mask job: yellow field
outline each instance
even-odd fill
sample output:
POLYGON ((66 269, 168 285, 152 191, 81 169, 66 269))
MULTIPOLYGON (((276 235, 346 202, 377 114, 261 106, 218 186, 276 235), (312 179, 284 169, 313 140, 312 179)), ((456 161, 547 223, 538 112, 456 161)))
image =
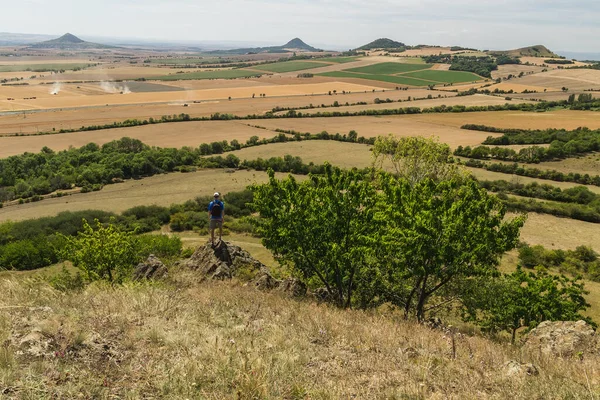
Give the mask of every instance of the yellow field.
POLYGON ((600 224, 597 224, 565 218, 560 218, 545 214, 529 213, 527 222, 521 232, 521 239, 531 245, 542 245, 549 249, 575 249, 577 246, 584 245, 592 247, 595 251, 600 252, 600 224))
POLYGON ((560 91, 563 87, 569 88, 570 91, 579 91, 593 88, 596 89, 600 88, 600 71, 588 69, 564 69, 560 70, 556 69, 547 72, 526 76, 512 80, 509 82, 519 85, 534 87, 545 88, 549 90, 556 90, 560 91))
POLYGON ((274 85, 268 84, 263 86, 210 89, 185 91, 136 93, 122 94, 118 93, 79 95, 67 92, 56 95, 50 95, 51 85, 38 86, 12 87, 12 91, 19 91, 20 95, 12 95, 16 100, 10 101, 5 97, 0 98, 0 111, 10 111, 26 109, 50 109, 70 107, 101 106, 119 104, 140 104, 151 103, 184 102, 233 98, 251 98, 253 94, 257 95, 264 93, 267 97, 282 96, 297 96, 302 95, 325 94, 331 91, 344 92, 362 92, 382 89, 377 86, 369 86, 337 81, 326 83, 287 85, 274 85), (23 99, 39 95, 38 99, 30 100, 23 99))
POLYGON ((420 121, 406 116, 384 116, 378 117, 370 116, 360 117, 340 117, 293 119, 259 120, 247 121, 251 123, 273 129, 277 128, 302 132, 319 133, 325 130, 331 134, 339 133, 346 134, 352 130, 356 130, 360 136, 371 137, 391 134, 406 137, 410 136, 439 137, 441 141, 447 143, 453 148, 459 146, 476 145, 480 144, 489 136, 494 134, 471 131, 467 132, 456 127, 442 125, 435 122, 431 123, 424 118, 420 121))
POLYGON ((503 128, 541 129, 554 128, 559 128, 572 130, 581 127, 588 127, 591 129, 600 129, 600 113, 592 111, 583 111, 559 110, 558 111, 540 112, 519 112, 513 111, 491 112, 461 113, 433 114, 411 115, 402 117, 414 121, 428 123, 433 125, 437 125, 457 128, 465 124, 477 124, 503 128))
MULTIPOLYGON (((514 104, 529 103, 532 101, 519 99, 507 100, 503 97, 479 94, 470 96, 450 97, 444 93, 429 92, 425 95, 432 95, 435 97, 442 94, 442 98, 438 98, 399 103, 391 103, 373 104, 345 107, 345 106, 327 109, 323 109, 301 110, 302 113, 313 114, 320 112, 355 112, 367 110, 377 110, 392 109, 409 107, 429 108, 444 105, 448 106, 461 105, 467 106, 502 105, 507 103, 514 104)), ((383 95, 379 98, 386 99, 383 95)))
POLYGON ((538 73, 542 71, 545 67, 535 66, 519 65, 513 64, 515 65, 509 64, 511 65, 502 65, 498 66, 498 70, 492 72, 492 79, 505 78, 510 75, 517 76, 522 72, 526 74, 531 73, 538 73))
MULTIPOLYGON (((63 211, 77 211, 93 209, 103 210, 118 213, 135 206, 144 205, 153 205, 167 206, 184 202, 198 196, 211 195, 216 191, 223 193, 242 190, 251 184, 267 182, 268 177, 266 172, 246 171, 238 171, 234 173, 228 173, 223 170, 203 170, 192 173, 174 173, 154 176, 140 180, 130 180, 123 183, 109 185, 100 191, 73 195, 60 198, 49 199, 34 203, 5 207, 0 210, 0 222, 10 220, 15 221, 55 215, 63 211)), ((284 177, 285 173, 277 176, 284 177)))
POLYGON ((254 128, 236 121, 207 121, 205 122, 182 122, 150 125, 94 131, 23 137, 0 137, 0 158, 20 154, 24 152, 39 152, 42 147, 46 146, 56 151, 68 149, 70 146, 79 147, 92 142, 100 145, 124 137, 129 137, 141 140, 146 144, 153 146, 179 148, 186 146, 196 147, 203 143, 236 139, 240 142, 244 142, 254 135, 260 138, 270 138, 276 134, 267 130, 254 128))
MULTIPOLYGON (((29 114, 16 113, 9 115, 0 115, 0 134, 47 132, 53 129, 71 129, 89 125, 98 125, 116 122, 121 122, 127 119, 138 119, 159 118, 164 115, 186 113, 193 117, 202 117, 217 113, 227 113, 243 116, 254 114, 262 114, 276 107, 302 107, 312 105, 332 105, 335 100, 342 104, 348 103, 365 102, 373 103, 376 98, 390 98, 394 100, 425 97, 432 92, 422 89, 412 89, 404 91, 385 91, 339 94, 331 96, 324 94, 306 95, 282 97, 253 98, 226 100, 207 100, 196 104, 191 99, 176 101, 165 104, 149 104, 105 106, 74 109, 54 109, 50 111, 27 113, 29 114)), ((190 92, 178 92, 183 100, 190 92)), ((443 96, 454 96, 456 93, 448 93, 443 96)), ((335 109, 328 108, 322 110, 330 111, 335 109)), ((221 81, 225 84, 231 81, 221 81)))

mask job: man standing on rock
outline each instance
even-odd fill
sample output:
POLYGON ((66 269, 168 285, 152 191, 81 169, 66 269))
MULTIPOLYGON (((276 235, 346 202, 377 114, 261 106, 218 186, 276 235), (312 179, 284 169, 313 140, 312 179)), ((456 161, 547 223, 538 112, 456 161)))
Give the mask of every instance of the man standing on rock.
POLYGON ((208 207, 209 223, 209 227, 211 234, 211 242, 214 247, 214 233, 216 228, 219 227, 219 242, 222 238, 222 231, 224 215, 224 203, 220 199, 220 195, 217 191, 214 195, 214 200, 210 202, 208 207))

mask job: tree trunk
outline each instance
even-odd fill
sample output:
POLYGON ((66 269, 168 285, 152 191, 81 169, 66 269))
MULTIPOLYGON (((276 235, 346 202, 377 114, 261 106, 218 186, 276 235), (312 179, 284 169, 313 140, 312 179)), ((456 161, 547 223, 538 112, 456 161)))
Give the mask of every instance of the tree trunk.
POLYGON ((422 277, 419 277, 416 282, 407 299, 405 306, 405 310, 404 316, 405 320, 407 320, 410 312, 411 302, 412 304, 412 299, 417 290, 420 285, 422 277))
POLYGON ((417 306, 417 318, 418 322, 423 322, 424 318, 424 308, 425 302, 427 298, 427 293, 426 286, 428 278, 428 274, 427 276, 426 274, 422 282, 420 291, 419 296, 419 300, 417 306))

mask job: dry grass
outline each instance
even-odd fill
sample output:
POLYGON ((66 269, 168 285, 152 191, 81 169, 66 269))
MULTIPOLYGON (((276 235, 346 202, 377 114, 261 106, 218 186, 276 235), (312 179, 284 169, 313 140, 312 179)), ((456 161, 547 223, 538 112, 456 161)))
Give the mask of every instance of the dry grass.
POLYGON ((79 147, 92 142, 100 145, 124 137, 139 139, 147 145, 165 147, 180 148, 186 146, 196 147, 203 143, 236 139, 240 142, 244 142, 253 136, 270 138, 276 135, 272 132, 248 126, 234 121, 203 121, 201 122, 182 122, 150 125, 94 131, 37 136, 30 136, 20 137, 16 136, 6 137, 0 137, 0 157, 21 154, 25 152, 39 152, 42 147, 46 146, 56 151, 68 149, 70 146, 79 147))
POLYGON ((94 209, 109 211, 118 213, 135 206, 154 204, 164 206, 181 203, 202 195, 212 194, 216 191, 223 193, 242 190, 254 182, 260 183, 266 182, 268 178, 266 172, 239 171, 232 174, 227 173, 223 170, 204 170, 192 173, 174 173, 162 175, 158 175, 140 180, 132 180, 117 184, 109 185, 100 191, 44 200, 39 202, 0 208, 0 222, 8 220, 18 221, 28 219, 55 215, 63 211, 76 211, 94 209))
POLYGON ((501 78, 505 78, 509 75, 518 76, 522 71, 526 74, 531 72, 536 73, 540 72, 545 68, 538 66, 514 65, 502 65, 498 66, 498 70, 492 72, 492 78, 494 79, 501 78))
POLYGON ((575 249, 577 246, 584 245, 592 247, 595 251, 600 252, 600 224, 597 224, 565 218, 561 218, 546 214, 529 213, 527 222, 521 232, 521 239, 531 245, 541 245, 549 249, 575 249))
POLYGON ((452 357, 450 339, 441 332, 398 320, 390 314, 340 310, 308 301, 291 300, 232 283, 207 282, 199 285, 197 275, 183 271, 172 271, 172 284, 133 285, 111 288, 95 284, 80 293, 59 294, 44 283, 28 280, 6 279, 0 282, 0 305, 5 311, 0 318, 0 336, 5 344, 0 353, 0 387, 8 398, 90 398, 319 399, 359 398, 364 399, 480 399, 484 398, 545 399, 586 398, 599 389, 598 358, 590 354, 583 361, 564 360, 523 353, 518 349, 476 337, 457 335, 456 358, 452 357), (540 376, 518 378, 505 376, 502 370, 504 362, 515 359, 536 364, 540 370, 540 376), (26 353, 31 346, 20 342, 29 335, 29 344, 46 346, 35 356, 26 353))

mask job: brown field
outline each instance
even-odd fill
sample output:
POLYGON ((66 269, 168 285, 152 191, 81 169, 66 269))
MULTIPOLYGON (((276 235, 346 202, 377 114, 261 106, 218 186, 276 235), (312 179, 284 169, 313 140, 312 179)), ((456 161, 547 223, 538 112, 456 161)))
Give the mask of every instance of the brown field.
POLYGON ((541 72, 544 68, 539 66, 515 65, 500 65, 496 71, 492 71, 492 78, 495 79, 501 78, 505 78, 510 75, 518 76, 522 71, 526 74, 531 73, 529 72, 537 73, 541 72))
POLYGON ((588 127, 591 129, 600 129, 600 112, 586 111, 558 110, 559 111, 539 112, 520 112, 512 111, 490 112, 458 113, 436 114, 426 114, 402 116, 401 118, 405 118, 415 122, 421 122, 436 125, 452 127, 458 128, 465 124, 477 124, 503 128, 541 129, 554 128, 559 128, 572 130, 581 127, 588 127))
MULTIPOLYGON (((138 119, 159 118, 164 115, 186 113, 193 117, 200 117, 209 116, 214 113, 229 113, 242 116, 254 114, 263 114, 277 106, 282 107, 299 107, 324 104, 329 106, 335 101, 342 103, 354 103, 363 101, 373 103, 375 98, 390 98, 394 100, 425 97, 432 92, 422 89, 411 89, 406 91, 386 91, 339 94, 332 96, 324 94, 281 97, 252 98, 242 99, 206 101, 195 103, 189 100, 184 100, 163 104, 117 105, 86 108, 64 109, 55 109, 47 111, 22 114, 16 113, 8 115, 0 115, 0 136, 4 134, 48 132, 55 128, 56 130, 77 128, 82 126, 107 124, 114 122, 121 122, 127 119, 138 119), (188 108, 182 105, 188 103, 188 108)), ((177 92, 183 98, 188 97, 188 92, 177 92)), ((453 92, 443 96, 455 96, 453 92)), ((334 109, 329 108, 323 111, 329 111, 334 109)))
MULTIPOLYGON (((68 71, 64 73, 51 75, 46 74, 44 78, 37 80, 43 82, 66 81, 109 80, 118 80, 135 79, 145 77, 154 77, 172 74, 176 73, 179 69, 152 67, 130 66, 118 64, 113 66, 104 65, 77 71, 68 71)), ((197 69, 181 69, 185 72, 192 72, 197 71, 197 69)))
MULTIPOLYGON (((504 97, 478 94, 470 96, 453 96, 449 98, 447 94, 438 93, 422 90, 427 95, 433 95, 434 99, 416 100, 410 102, 396 103, 388 103, 353 106, 348 107, 344 106, 335 108, 323 109, 301 110, 303 113, 314 114, 320 112, 355 112, 367 110, 377 110, 392 109, 410 107, 429 108, 443 105, 450 106, 458 105, 471 106, 496 105, 502 105, 508 103, 514 104, 529 103, 532 101, 519 99, 507 100, 504 97), (443 98, 434 98, 439 95, 443 98)), ((387 97, 381 94, 380 98, 384 99, 387 97)))
POLYGON ((544 86, 537 86, 522 84, 516 82, 521 82, 521 79, 514 79, 509 81, 493 85, 486 88, 491 91, 496 89, 500 90, 507 91, 507 92, 511 90, 515 92, 515 94, 508 94, 505 96, 511 96, 522 93, 524 90, 530 91, 534 91, 542 93, 546 90, 555 91, 560 91, 560 89, 543 87, 544 86))
POLYGON ((234 139, 244 142, 252 136, 257 136, 261 138, 269 138, 275 136, 275 133, 262 129, 257 129, 235 121, 207 121, 205 122, 182 122, 150 125, 94 131, 23 137, 0 137, 0 157, 21 154, 25 152, 39 152, 42 147, 46 146, 56 151, 68 149, 70 146, 79 147, 92 142, 100 145, 124 137, 129 137, 138 139, 151 146, 179 148, 186 146, 196 147, 203 143, 226 140, 230 141, 234 139))
POLYGON ((491 134, 486 132, 465 131, 453 126, 428 121, 426 117, 419 120, 405 116, 362 116, 358 117, 335 117, 321 118, 254 120, 246 121, 249 123, 273 129, 295 130, 301 132, 319 133, 325 130, 331 134, 339 133, 346 134, 352 130, 358 131, 359 136, 371 137, 392 134, 398 136, 422 136, 426 137, 437 136, 442 141, 454 148, 460 145, 464 146, 481 144, 491 134))
MULTIPOLYGON (((600 153, 593 153, 577 158, 569 158, 558 161, 549 161, 536 164, 525 165, 532 168, 536 168, 544 170, 554 170, 565 173, 575 173, 588 174, 594 176, 600 174, 600 153)), ((511 162, 505 161, 495 160, 492 162, 497 163, 512 164, 511 162)), ((592 186, 590 190, 594 190, 592 186)))
POLYGON ((557 70, 526 76, 509 81, 514 84, 535 87, 546 88, 549 90, 556 90, 560 91, 563 87, 567 87, 571 91, 580 91, 590 89, 600 89, 600 70, 583 69, 567 70, 569 69, 557 70))
POLYGON ((565 218, 561 218, 545 214, 529 213, 527 222, 521 232, 521 239, 531 245, 542 245, 549 249, 575 249, 577 246, 584 245, 592 247, 595 251, 600 252, 600 224, 597 224, 565 218))
POLYGON ((11 111, 23 109, 51 109, 72 107, 99 106, 122 104, 138 104, 153 103, 186 102, 233 98, 251 98, 253 94, 265 93, 267 97, 286 96, 297 96, 319 94, 324 94, 334 90, 338 92, 361 92, 379 90, 381 87, 362 85, 336 81, 325 83, 286 85, 269 85, 253 87, 239 87, 223 89, 210 89, 186 91, 136 93, 124 94, 109 94, 75 95, 67 93, 54 96, 49 94, 52 85, 44 85, 43 90, 39 87, 32 89, 28 86, 11 90, 20 90, 21 96, 14 96, 16 101, 9 101, 4 97, 0 98, 0 111, 11 111), (34 100, 22 100, 22 98, 34 96, 40 92, 44 96, 34 100))
MULTIPOLYGON (((0 210, 0 222, 11 220, 16 221, 55 215, 63 211, 77 211, 95 209, 119 213, 135 206, 153 204, 163 206, 181 203, 202 195, 211 195, 216 191, 223 193, 242 190, 251 184, 265 182, 269 179, 265 172, 247 171, 238 171, 234 173, 227 173, 223 170, 202 170, 197 172, 187 173, 174 173, 154 176, 140 180, 130 180, 123 183, 108 185, 100 191, 73 195, 60 198, 49 199, 34 203, 5 207, 0 210)), ((286 176, 280 173, 280 177, 286 176)))
MULTIPOLYGON (((521 57, 521 60, 523 64, 529 62, 529 63, 534 65, 539 66, 543 65, 545 60, 550 59, 547 57, 521 57)), ((588 63, 584 63, 576 60, 574 64, 570 64, 567 66, 586 66, 590 64, 588 63)), ((548 69, 549 68, 558 68, 558 65, 554 64, 546 64, 548 69)))

